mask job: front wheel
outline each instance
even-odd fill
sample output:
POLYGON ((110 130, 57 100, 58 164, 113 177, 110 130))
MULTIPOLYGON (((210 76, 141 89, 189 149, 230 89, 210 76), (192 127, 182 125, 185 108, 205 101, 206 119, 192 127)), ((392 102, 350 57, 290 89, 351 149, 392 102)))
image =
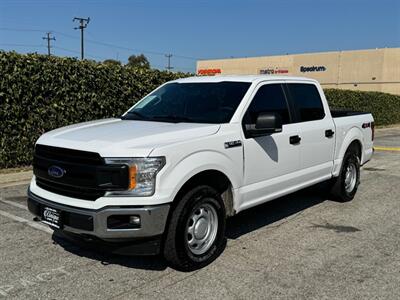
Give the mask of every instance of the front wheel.
POLYGON ((225 232, 225 210, 223 202, 217 191, 211 187, 205 185, 196 187, 187 192, 179 201, 171 215, 166 235, 164 246, 164 256, 170 264, 178 270, 189 271, 197 269, 206 266, 221 254, 224 249, 226 243, 225 232))
POLYGON ((335 200, 343 202, 351 201, 354 197, 357 191, 360 180, 360 161, 355 150, 349 149, 346 153, 343 160, 342 167, 340 173, 338 177, 333 179, 333 185, 332 183, 331 193, 335 200))

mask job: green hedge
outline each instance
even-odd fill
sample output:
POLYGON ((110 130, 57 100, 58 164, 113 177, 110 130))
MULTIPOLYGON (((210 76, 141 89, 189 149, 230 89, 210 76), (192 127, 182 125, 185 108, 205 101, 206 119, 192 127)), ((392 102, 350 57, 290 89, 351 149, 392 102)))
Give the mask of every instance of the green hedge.
POLYGON ((330 106, 333 109, 347 109, 361 111, 372 112, 376 125, 387 125, 400 123, 400 96, 396 95, 379 92, 371 92, 357 91, 333 89, 326 89, 324 91, 330 106))
MULTIPOLYGON (((119 116, 139 99, 159 85, 169 80, 190 75, 182 73, 170 73, 165 71, 138 69, 115 65, 98 63, 93 61, 81 61, 71 58, 50 57, 36 54, 21 55, 14 52, 0 52, 0 118, 1 122, 0 149, 0 168, 27 165, 31 163, 33 145, 39 136, 44 132, 69 124, 108 117, 119 116)), ((332 108, 345 108, 372 112, 377 125, 400 123, 400 96, 374 92, 363 92, 328 89, 325 93, 332 108)))
POLYGON ((69 124, 108 117, 119 116, 143 96, 164 82, 188 75, 181 73, 172 73, 164 71, 139 69, 121 66, 117 66, 89 61, 81 61, 71 58, 50 57, 36 54, 21 55, 14 52, 0 52, 0 118, 1 122, 0 151, 0 168, 31 164, 33 145, 39 136, 45 132, 69 124))

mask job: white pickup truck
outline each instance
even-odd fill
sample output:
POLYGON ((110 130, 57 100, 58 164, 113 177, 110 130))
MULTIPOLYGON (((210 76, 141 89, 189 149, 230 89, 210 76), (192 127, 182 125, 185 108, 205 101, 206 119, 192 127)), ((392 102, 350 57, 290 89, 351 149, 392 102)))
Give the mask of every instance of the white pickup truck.
POLYGON ((191 270, 205 266, 216 258, 225 248, 225 219, 249 208, 315 184, 329 180, 332 194, 340 201, 348 201, 353 199, 360 181, 360 166, 370 160, 373 152, 374 124, 372 114, 343 111, 331 112, 322 89, 316 80, 304 78, 265 76, 249 76, 193 77, 167 82, 139 101, 121 117, 83 123, 54 130, 41 136, 36 143, 34 157, 34 175, 28 191, 28 208, 38 219, 73 240, 100 243, 118 253, 149 254, 163 254, 172 267, 182 270, 191 270))

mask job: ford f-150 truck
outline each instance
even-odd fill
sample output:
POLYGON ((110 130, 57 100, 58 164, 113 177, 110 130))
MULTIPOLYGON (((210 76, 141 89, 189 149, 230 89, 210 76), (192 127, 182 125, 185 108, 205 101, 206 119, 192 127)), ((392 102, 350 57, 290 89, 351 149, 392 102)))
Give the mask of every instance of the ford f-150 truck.
POLYGON ((223 250, 226 242, 225 231, 226 218, 254 206, 321 182, 327 182, 332 195, 339 201, 351 201, 355 195, 360 181, 360 166, 370 160, 373 153, 374 121, 370 113, 330 110, 321 86, 314 79, 258 75, 260 76, 233 76, 193 77, 167 82, 139 101, 121 117, 76 124, 51 131, 42 135, 35 145, 33 166, 34 174, 28 192, 28 208, 37 218, 72 240, 103 242, 117 253, 162 254, 173 267, 182 270, 191 270, 205 266, 216 258, 223 250))

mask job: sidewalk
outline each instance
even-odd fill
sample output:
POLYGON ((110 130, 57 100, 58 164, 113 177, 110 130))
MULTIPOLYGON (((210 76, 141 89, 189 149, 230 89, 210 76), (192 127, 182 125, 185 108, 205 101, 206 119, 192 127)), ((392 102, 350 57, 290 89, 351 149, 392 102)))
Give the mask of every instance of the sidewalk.
MULTIPOLYGON (((33 174, 32 170, 29 170, 17 171, 14 169, 9 172, 0 173, 0 188, 12 186, 29 183, 33 175, 33 174)), ((1 171, 5 171, 7 170, 3 170, 1 171)))

